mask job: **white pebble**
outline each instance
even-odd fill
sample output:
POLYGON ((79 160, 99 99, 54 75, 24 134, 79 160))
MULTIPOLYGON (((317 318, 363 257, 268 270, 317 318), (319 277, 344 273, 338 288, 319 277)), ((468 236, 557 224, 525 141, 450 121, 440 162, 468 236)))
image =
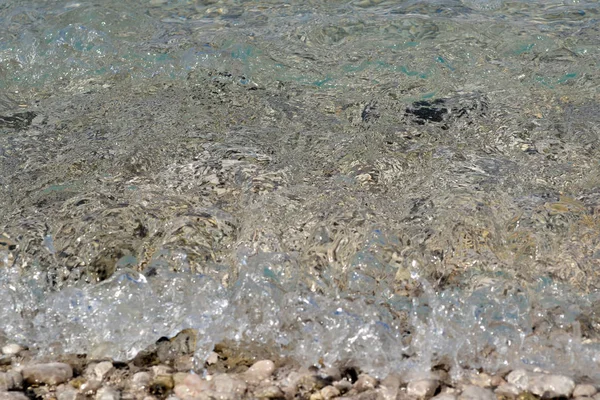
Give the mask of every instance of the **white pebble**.
POLYGON ((256 384, 268 378, 272 375, 275 370, 275 364, 270 360, 262 360, 253 364, 243 375, 246 382, 256 384))
POLYGON ((165 365, 158 365, 156 366, 152 366, 151 368, 153 376, 156 377, 162 375, 169 375, 173 373, 174 371, 172 367, 165 365))
POLYGON ((480 387, 478 386, 470 385, 465 387, 464 386, 462 393, 458 396, 458 400, 496 400, 496 396, 494 394, 491 390, 480 387))
POLYGON ((207 365, 212 365, 217 363, 219 359, 219 357, 217 353, 215 352, 211 352, 205 361, 207 365))
POLYGON ((6 355, 16 355, 25 349, 21 345, 14 343, 9 343, 2 347, 2 353, 6 355))
POLYGON ((112 362, 108 361, 103 361, 94 366, 94 372, 98 380, 102 381, 108 372, 109 372, 113 369, 113 365, 112 362))
POLYGON ((397 374, 393 373, 389 375, 380 383, 379 392, 383 400, 395 400, 397 399, 401 382, 401 377, 397 374))
POLYGON ((230 375, 226 374, 221 374, 214 377, 212 381, 212 385, 215 391, 220 393, 236 395, 241 397, 246 391, 247 387, 245 382, 230 375))
POLYGON ((519 369, 511 372, 507 377, 507 381, 522 390, 530 392, 541 397, 548 398, 571 397, 575 387, 574 381, 568 377, 560 375, 553 375, 526 371, 526 370, 519 369))
POLYGON ((95 399, 98 400, 119 400, 120 398, 120 393, 116 390, 113 388, 108 386, 104 386, 97 391, 95 399))
POLYGON ((577 385, 576 385, 572 395, 574 397, 593 397, 597 392, 597 390, 595 386, 591 384, 579 384, 577 385))
POLYGON ((495 393, 497 395, 508 397, 515 397, 519 395, 521 391, 521 390, 514 385, 509 383, 506 383, 501 385, 496 388, 495 393))
POLYGON ((420 399, 429 398, 434 395, 439 386, 439 381, 431 379, 423 379, 419 380, 410 382, 407 386, 407 393, 409 396, 416 397, 420 399))
POLYGON ((139 389, 147 387, 150 383, 151 378, 149 373, 147 372, 142 371, 142 372, 135 373, 132 378, 132 386, 139 389))

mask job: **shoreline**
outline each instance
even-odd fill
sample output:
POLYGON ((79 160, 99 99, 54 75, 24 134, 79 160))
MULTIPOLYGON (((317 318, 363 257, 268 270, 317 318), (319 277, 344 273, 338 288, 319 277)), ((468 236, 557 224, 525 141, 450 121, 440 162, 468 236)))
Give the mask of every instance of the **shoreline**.
POLYGON ((194 372, 192 353, 163 352, 159 340, 156 347, 142 352, 131 361, 94 360, 84 355, 64 355, 37 357, 35 353, 13 342, 3 346, 0 367, 0 399, 13 400, 41 399, 72 400, 86 399, 107 400, 121 400, 272 399, 298 399, 317 400, 340 399, 369 400, 426 399, 447 400, 495 400, 553 398, 599 399, 598 384, 587 379, 520 369, 508 370, 495 374, 466 369, 460 379, 452 379, 448 370, 441 366, 427 372, 392 373, 381 379, 362 372, 359 367, 303 367, 290 360, 250 359, 219 346, 210 354, 201 370, 194 372), (160 354, 158 358, 148 357, 149 353, 160 354))

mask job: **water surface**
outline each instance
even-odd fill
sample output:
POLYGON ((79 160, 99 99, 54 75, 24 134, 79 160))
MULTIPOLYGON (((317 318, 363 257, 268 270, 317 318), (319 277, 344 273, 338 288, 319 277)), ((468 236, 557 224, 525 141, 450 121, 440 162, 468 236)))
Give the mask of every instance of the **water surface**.
POLYGON ((598 378, 600 230, 598 60, 598 4, 592 1, 203 1, 92 2, 26 1, 0 3, 0 217, 1 311, 4 337, 50 352, 73 352, 127 359, 158 339, 190 327, 199 330, 198 365, 218 341, 229 340, 311 364, 351 364, 383 377, 388 371, 448 366, 457 378, 464 369, 501 370, 523 366, 598 378))

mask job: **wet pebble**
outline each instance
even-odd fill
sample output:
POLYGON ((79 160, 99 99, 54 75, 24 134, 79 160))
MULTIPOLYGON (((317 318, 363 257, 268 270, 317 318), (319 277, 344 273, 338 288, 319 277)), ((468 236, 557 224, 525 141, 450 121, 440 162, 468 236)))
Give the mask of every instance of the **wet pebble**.
POLYGON ((200 396, 201 393, 208 391, 212 389, 211 383, 202 379, 196 374, 188 374, 181 384, 176 385, 174 389, 175 394, 181 399, 195 398, 200 396))
POLYGON ((321 389, 326 385, 323 380, 318 378, 313 372, 304 369, 299 371, 293 371, 281 382, 283 390, 287 397, 295 397, 299 392, 303 394, 317 391, 321 389))
POLYGON ((184 356, 180 356, 176 358, 173 362, 174 364, 174 369, 177 371, 184 372, 184 371, 188 372, 192 370, 193 368, 193 357, 192 357, 185 355, 184 356))
POLYGON ((248 383, 253 384, 257 384, 271 376, 275 370, 275 364, 270 360, 262 360, 253 364, 242 376, 244 380, 248 383))
POLYGON ((215 391, 220 393, 231 394, 235 396, 241 396, 245 393, 247 389, 247 385, 243 380, 231 375, 225 374, 221 374, 214 377, 211 382, 213 387, 215 391))
POLYGON ((284 394, 282 390, 277 386, 273 385, 268 385, 270 386, 261 387, 257 389, 254 393, 254 397, 261 399, 276 399, 283 398, 284 394))
POLYGON ((10 343, 5 345, 4 345, 1 350, 4 355, 16 355, 25 349, 21 345, 14 343, 10 343))
POLYGON ((24 393, 20 392, 0 392, 0 400, 30 400, 24 393))
POLYGON ((172 367, 165 365, 159 365, 151 367, 152 375, 156 377, 156 376, 163 375, 169 375, 173 373, 174 371, 172 367))
POLYGON ((73 371, 70 365, 63 363, 49 363, 45 364, 39 364, 27 367, 22 370, 23 379, 27 384, 32 385, 40 384, 55 385, 65 382, 73 377, 73 371))
POLYGON ((469 385, 464 387, 462 393, 458 396, 458 400, 496 400, 496 397, 492 391, 488 389, 473 385, 469 385))
POLYGON ((597 390, 595 386, 591 384, 577 384, 574 389, 572 396, 576 398, 579 397, 593 397, 597 392, 597 390))
POLYGON ((570 378, 565 376, 537 373, 519 369, 511 372, 506 378, 508 382, 514 385, 521 390, 530 392, 537 396, 548 398, 571 397, 575 387, 574 381, 570 378))
POLYGON ((433 397, 432 396, 432 400, 456 400, 457 398, 457 396, 455 394, 451 393, 442 393, 438 395, 433 397))
POLYGON ((472 373, 469 377, 469 380, 472 385, 477 386, 484 388, 488 388, 492 386, 492 377, 488 374, 484 373, 480 373, 474 372, 476 373, 472 373))
POLYGON ((360 393, 368 390, 373 389, 378 386, 376 385, 378 384, 377 380, 369 375, 365 374, 360 374, 357 380, 354 384, 353 386, 356 391, 360 393))
POLYGON ((89 379, 89 380, 85 382, 80 385, 80 390, 83 394, 90 395, 94 393, 99 389, 102 387, 102 383, 100 380, 96 379, 89 379))
POLYGON ((182 384, 185 379, 189 374, 184 372, 178 372, 174 374, 173 373, 172 379, 173 377, 173 382, 175 386, 181 384, 182 384))
POLYGON ((495 393, 498 396, 504 396, 510 398, 514 398, 518 396, 521 391, 521 390, 514 385, 512 384, 506 383, 501 385, 496 388, 495 393))
POLYGON ((137 388, 142 388, 146 387, 150 384, 151 378, 150 374, 147 372, 143 371, 141 372, 135 373, 132 378, 132 385, 136 387, 137 388))
POLYGON ((120 398, 120 392, 115 389, 109 386, 104 386, 97 391, 95 398, 97 400, 119 400, 120 398))
POLYGON ((333 383, 333 384, 342 394, 347 392, 351 390, 353 386, 348 380, 344 379, 341 380, 333 383))
POLYGON ((395 400, 397 399, 400 386, 401 382, 401 377, 397 374, 389 374, 380 384, 379 389, 380 397, 384 400, 395 400))
POLYGON ((23 385, 23 379, 21 373, 14 371, 9 371, 4 373, 0 373, 0 391, 6 391, 18 389, 22 389, 23 385))
POLYGON ((429 398, 433 396, 439 386, 439 381, 432 379, 423 379, 414 381, 408 383, 407 388, 407 394, 410 396, 415 397, 420 399, 429 398))
POLYGON ((334 367, 327 367, 329 368, 324 368, 319 370, 318 373, 318 377, 326 381, 334 382, 338 381, 342 379, 341 372, 338 368, 334 367))
POLYGON ((77 398, 78 392, 75 388, 70 385, 66 384, 62 384, 57 387, 56 394, 56 399, 59 400, 74 400, 77 398))
POLYGON ((102 381, 105 377, 113 368, 113 366, 112 362, 108 361, 103 361, 93 366, 93 371, 95 375, 98 380, 102 381))
POLYGON ((154 379, 150 385, 149 389, 150 393, 159 396, 164 396, 173 389, 174 385, 174 381, 172 375, 157 375, 154 379))
POLYGON ((219 359, 219 357, 217 353, 215 352, 211 352, 208 357, 207 357, 205 362, 206 362, 207 365, 212 365, 217 363, 219 359))
POLYGON ((327 400, 340 396, 340 390, 333 386, 327 386, 320 390, 321 397, 325 400, 327 400))

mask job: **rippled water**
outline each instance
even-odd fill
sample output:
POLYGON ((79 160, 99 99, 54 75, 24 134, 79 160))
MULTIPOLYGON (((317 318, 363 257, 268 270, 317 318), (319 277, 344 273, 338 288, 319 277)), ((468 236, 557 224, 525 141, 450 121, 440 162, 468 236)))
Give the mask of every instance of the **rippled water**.
POLYGON ((600 378, 600 276, 600 136, 598 4, 594 1, 255 1, 153 1, 59 2, 0 1, 0 295, 3 341, 17 340, 47 352, 74 352, 128 359, 156 340, 188 328, 198 329, 198 366, 216 343, 228 340, 275 355, 291 356, 305 364, 351 364, 378 375, 397 370, 450 367, 457 378, 463 369, 503 370, 521 365, 600 378))

